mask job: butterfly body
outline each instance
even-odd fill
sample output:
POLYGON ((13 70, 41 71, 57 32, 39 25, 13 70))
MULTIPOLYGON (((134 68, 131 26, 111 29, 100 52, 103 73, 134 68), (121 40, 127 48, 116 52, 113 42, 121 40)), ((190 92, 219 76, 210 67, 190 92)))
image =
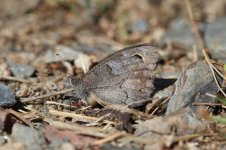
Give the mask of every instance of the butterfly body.
POLYGON ((149 45, 142 44, 144 45, 140 45, 127 48, 118 51, 108 57, 95 66, 89 71, 87 72, 82 80, 75 83, 74 86, 74 94, 80 98, 87 99, 91 93, 95 94, 103 102, 107 102, 104 104, 115 104, 130 105, 133 107, 139 106, 146 102, 150 99, 150 96, 154 89, 153 82, 153 70, 155 69, 156 63, 158 59, 158 53, 156 48, 149 45))

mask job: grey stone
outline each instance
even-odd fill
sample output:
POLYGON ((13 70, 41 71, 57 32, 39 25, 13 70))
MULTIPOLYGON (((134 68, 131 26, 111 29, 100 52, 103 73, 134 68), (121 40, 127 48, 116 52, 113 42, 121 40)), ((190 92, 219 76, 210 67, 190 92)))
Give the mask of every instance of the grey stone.
MULTIPOLYGON (((188 23, 188 22, 182 19, 177 19, 170 24, 169 29, 160 41, 159 43, 161 47, 162 46, 169 42, 177 45, 182 48, 187 49, 188 49, 192 50, 192 46, 194 45, 198 47, 198 44, 196 39, 193 33, 192 32, 191 27, 188 23)), ((200 29, 203 28, 203 25, 200 25, 200 29)))
POLYGON ((6 142, 5 138, 3 137, 5 136, 0 136, 0 146, 6 142))
POLYGON ((192 109, 188 108, 184 108, 186 109, 182 109, 166 117, 168 121, 175 125, 176 129, 176 135, 184 135, 198 133, 204 130, 205 130, 205 122, 203 122, 200 120, 199 120, 197 116, 192 109))
POLYGON ((50 50, 46 52, 46 54, 40 58, 42 62, 49 63, 54 62, 61 61, 65 60, 72 61, 78 58, 81 53, 82 55, 82 53, 75 50, 69 47, 63 46, 57 46, 56 51, 54 52, 50 50))
POLYGON ((49 145, 49 148, 56 149, 60 149, 60 148, 64 143, 68 143, 68 140, 67 139, 63 140, 55 139, 54 141, 53 139, 49 145))
POLYGON ((207 23, 206 28, 204 34, 204 38, 206 45, 210 50, 210 51, 212 58, 221 60, 222 61, 225 63, 226 63, 226 28, 226 17, 222 18, 220 18, 216 20, 213 22, 207 23))
POLYGON ((134 134, 141 137, 146 138, 152 138, 151 140, 155 141, 161 139, 162 139, 163 136, 175 134, 176 135, 183 135, 197 133, 202 131, 205 130, 205 123, 199 120, 195 113, 189 108, 187 108, 178 111, 172 114, 165 117, 156 117, 152 119, 148 120, 136 125, 135 126, 136 129, 134 134))
POLYGON ((39 145, 35 144, 37 145, 32 145, 25 147, 25 150, 43 150, 43 148, 39 145))
POLYGON ((214 80, 212 73, 208 64, 204 61, 197 61, 199 62, 194 62, 187 66, 188 67, 184 70, 183 70, 181 74, 179 74, 178 78, 174 85, 174 90, 175 88, 173 95, 169 101, 167 108, 166 115, 167 115, 178 110, 182 108, 189 107, 193 109, 191 110, 196 110, 196 107, 192 105, 192 103, 197 102, 215 102, 214 98, 209 97, 204 94, 207 93, 216 94, 218 90, 218 88, 214 80))
POLYGON ((27 78, 33 75, 35 71, 35 68, 32 66, 25 64, 24 64, 8 63, 8 64, 10 68, 10 69, 15 77, 22 78, 27 78))
POLYGON ((9 87, 2 83, 0 83, 0 106, 14 106, 12 105, 16 104, 15 96, 13 92, 11 91, 9 87))
MULTIPOLYGON (((212 58, 220 60, 226 63, 226 48, 225 50, 226 44, 226 25, 225 27, 226 21, 226 17, 222 17, 212 22, 206 23, 199 23, 197 24, 200 32, 202 33, 204 42, 205 43, 207 48, 210 49, 210 53, 212 57, 212 58)), ((186 50, 192 50, 194 45, 198 48, 201 48, 199 44, 197 39, 192 32, 192 29, 190 24, 186 21, 182 19, 177 19, 170 24, 169 29, 165 34, 161 40, 159 41, 159 45, 162 46, 169 42, 174 44, 186 50)), ((201 51, 197 51, 200 53, 201 55, 201 51)))
POLYGON ((20 142, 24 144, 26 147, 26 149, 35 149, 39 150, 39 149, 41 150, 42 148, 41 146, 46 143, 45 142, 44 135, 43 136, 42 132, 35 130, 37 129, 31 128, 17 123, 15 124, 14 125, 12 129, 12 136, 15 140, 20 142))
POLYGON ((154 138, 151 140, 156 140, 160 138, 161 138, 162 135, 169 135, 175 132, 175 126, 169 122, 166 118, 160 117, 156 117, 150 120, 147 120, 139 124, 135 125, 136 130, 135 130, 134 134, 137 136, 145 137, 150 137, 154 138))

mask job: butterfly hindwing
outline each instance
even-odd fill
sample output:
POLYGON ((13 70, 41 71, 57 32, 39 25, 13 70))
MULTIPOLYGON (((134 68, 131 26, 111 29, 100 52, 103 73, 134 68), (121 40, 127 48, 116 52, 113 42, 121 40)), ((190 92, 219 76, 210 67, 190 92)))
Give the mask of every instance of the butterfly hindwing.
POLYGON ((123 104, 129 105, 129 104, 138 102, 147 101, 152 93, 154 88, 152 75, 155 68, 158 57, 157 49, 149 45, 140 45, 131 47, 120 50, 105 59, 95 66, 87 73, 83 79, 84 84, 87 91, 94 93, 99 98, 110 103, 123 104))

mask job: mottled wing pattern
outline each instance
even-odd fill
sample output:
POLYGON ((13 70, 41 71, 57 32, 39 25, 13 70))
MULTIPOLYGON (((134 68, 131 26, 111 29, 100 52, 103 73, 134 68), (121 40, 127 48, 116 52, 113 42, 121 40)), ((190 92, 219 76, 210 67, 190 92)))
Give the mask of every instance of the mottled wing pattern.
POLYGON ((154 88, 152 75, 155 68, 158 57, 157 49, 149 45, 139 45, 132 47, 126 48, 116 52, 102 61, 97 65, 90 70, 84 77, 83 81, 87 88, 86 90, 95 94, 99 98, 107 103, 124 104, 128 105, 132 104, 136 104, 133 106, 137 106, 148 100, 154 88))

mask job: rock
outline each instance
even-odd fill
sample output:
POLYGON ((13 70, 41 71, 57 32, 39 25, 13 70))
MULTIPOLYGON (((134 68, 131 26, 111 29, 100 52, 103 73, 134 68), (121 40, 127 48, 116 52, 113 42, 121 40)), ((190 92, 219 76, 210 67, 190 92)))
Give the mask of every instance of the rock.
MULTIPOLYGON (((192 50, 193 45, 197 45, 195 46, 199 47, 196 39, 193 33, 192 32, 191 27, 188 22, 182 19, 179 19, 175 20, 170 24, 169 29, 160 41, 159 43, 161 47, 162 46, 170 42, 184 49, 192 50)), ((199 24, 200 28, 202 28, 201 25, 200 26, 199 24)))
POLYGON ((57 46, 56 51, 54 52, 49 50, 45 55, 40 58, 42 62, 49 63, 61 61, 65 60, 72 61, 78 58, 81 53, 82 55, 82 53, 75 50, 69 47, 63 46, 57 46))
POLYGON ((5 140, 4 136, 0 136, 0 146, 6 142, 6 138, 5 140))
POLYGON ((10 114, 6 112, 2 109, 0 109, 0 130, 3 131, 11 131, 12 127, 14 122, 10 114))
POLYGON ((222 61, 225 63, 226 63, 226 48, 225 50, 226 44, 226 25, 225 27, 226 21, 226 17, 222 18, 220 18, 216 20, 213 22, 207 23, 205 30, 204 39, 207 46, 210 50, 210 51, 212 58, 221 60, 222 61))
POLYGON ((45 145, 45 139, 42 133, 42 132, 35 130, 37 129, 32 128, 16 123, 13 127, 12 132, 12 136, 15 140, 24 144, 27 149, 34 149, 36 150, 41 149, 39 150, 43 149, 42 146, 44 143, 45 145))
POLYGON ((141 137, 146 138, 152 138, 152 140, 157 141, 163 137, 164 136, 168 135, 172 135, 174 134, 178 136, 189 134, 199 133, 200 132, 204 130, 205 130, 205 123, 199 120, 195 113, 189 108, 185 108, 187 109, 183 109, 165 117, 155 117, 154 119, 148 120, 145 121, 135 126, 136 129, 134 134, 141 137))
POLYGON ((59 130, 53 127, 48 125, 49 126, 45 126, 45 129, 44 127, 43 131, 47 140, 50 142, 52 146, 60 146, 56 143, 64 144, 62 143, 68 142, 72 144, 72 145, 78 149, 81 149, 86 147, 92 144, 94 140, 94 138, 88 136, 78 135, 73 133, 73 132, 66 130, 59 130))
POLYGON ((34 74, 35 70, 36 69, 32 66, 25 64, 24 64, 8 63, 8 64, 10 68, 10 69, 15 77, 22 78, 26 78, 30 77, 34 74))
POLYGON ((167 120, 168 119, 170 123, 174 124, 176 128, 176 135, 184 135, 189 134, 198 133, 204 130, 205 128, 205 123, 198 119, 198 118, 194 112, 189 108, 185 108, 185 109, 180 110, 175 113, 171 115, 167 116, 167 120))
POLYGON ((134 133, 136 136, 140 136, 145 138, 148 137, 152 137, 154 141, 157 140, 163 136, 161 135, 169 135, 175 132, 175 128, 174 125, 169 122, 166 118, 160 117, 156 117, 150 120, 147 120, 135 126, 136 129, 134 133))
POLYGON ((2 83, 0 83, 0 106, 12 106, 16 104, 17 102, 15 99, 14 93, 10 90, 10 88, 2 83))
MULTIPOLYGON (((226 51, 225 46, 226 48, 226 40, 225 42, 226 36, 226 25, 225 27, 226 21, 226 17, 222 17, 212 22, 206 23, 199 23, 197 24, 200 31, 204 36, 203 35, 204 44, 205 42, 207 48, 210 49, 210 53, 212 57, 212 58, 222 60, 225 64, 226 62, 226 51)), ((199 44, 198 43, 196 38, 192 32, 191 26, 189 23, 182 19, 177 19, 170 24, 169 29, 162 38, 159 42, 159 45, 162 46, 170 42, 186 50, 192 50, 194 45, 198 48, 201 48, 199 44)), ((201 53, 201 50, 197 52, 201 53)))
MULTIPOLYGON (((63 144, 68 144, 66 143, 70 144, 67 142, 67 139, 63 140, 57 140, 59 139, 55 140, 51 141, 51 142, 48 147, 54 149, 61 149, 59 148, 63 146, 63 144)), ((74 147, 74 146, 73 145, 73 147, 74 147)))
POLYGON ((204 94, 207 93, 216 94, 218 90, 217 86, 214 80, 212 73, 208 64, 204 61, 196 61, 198 62, 194 62, 187 66, 187 68, 180 73, 177 80, 174 85, 174 90, 175 88, 173 95, 170 99, 167 108, 166 115, 167 115, 178 110, 182 108, 189 107, 193 109, 191 110, 196 110, 195 106, 192 105, 192 103, 197 102, 215 102, 214 98, 209 97, 204 94))
MULTIPOLYGON (((29 64, 33 63, 33 62, 37 57, 38 56, 34 53, 30 52, 17 52, 15 56, 15 53, 14 52, 12 53, 7 53, 7 57, 6 58, 9 63, 12 60, 17 63, 22 64, 29 64)), ((15 29, 24 27, 27 23, 28 22, 23 21, 25 22, 22 26, 18 26, 14 27, 15 29)), ((13 24, 13 25, 17 25, 15 24, 17 23, 13 24)), ((15 23, 15 20, 14 21, 15 23)))

